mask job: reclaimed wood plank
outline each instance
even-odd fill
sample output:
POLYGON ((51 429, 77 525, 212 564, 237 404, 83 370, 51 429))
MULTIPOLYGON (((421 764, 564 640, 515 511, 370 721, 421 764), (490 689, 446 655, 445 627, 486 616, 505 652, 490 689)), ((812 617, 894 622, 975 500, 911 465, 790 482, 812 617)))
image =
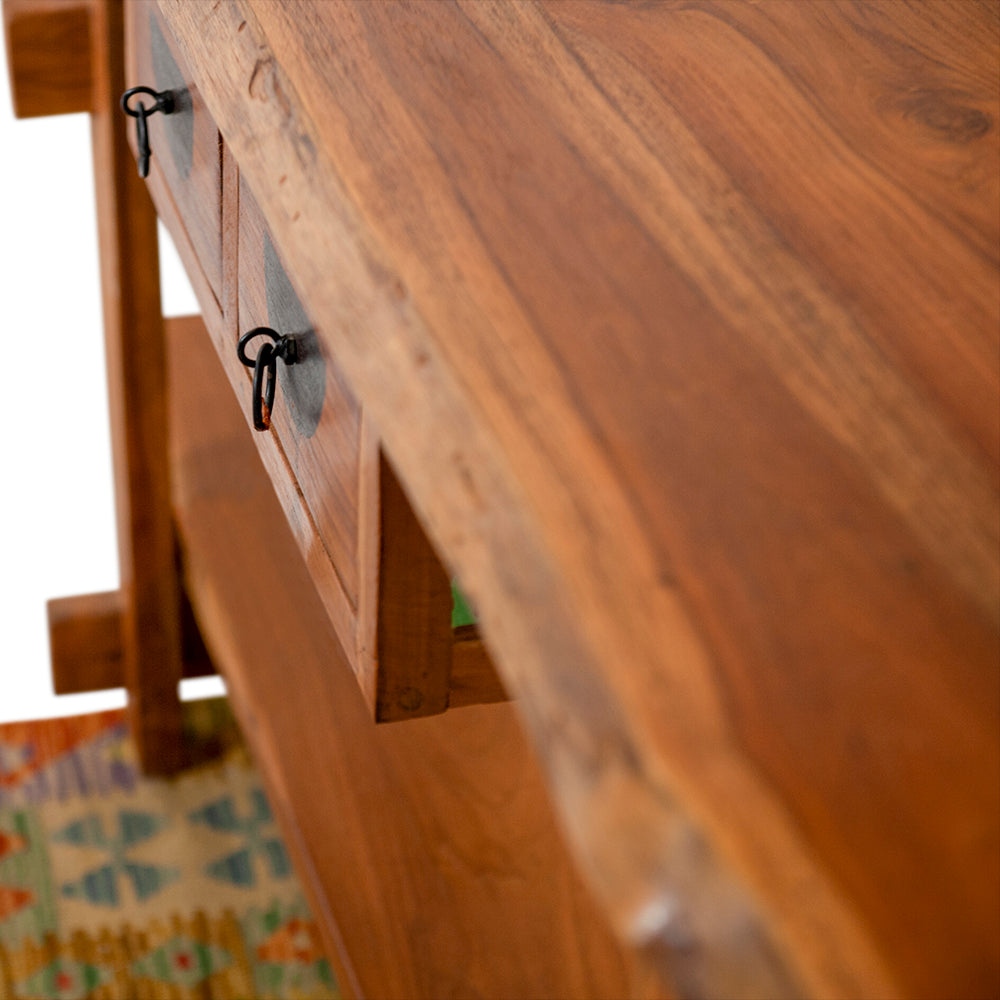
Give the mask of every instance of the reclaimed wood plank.
POLYGON ((506 687, 517 700, 584 868, 622 934, 648 944, 686 993, 977 995, 999 983, 1000 773, 1000 477, 996 409, 999 387, 997 8, 990 4, 375 4, 222 2, 209 9, 160 0, 316 323, 324 329, 432 539, 470 594, 506 687))

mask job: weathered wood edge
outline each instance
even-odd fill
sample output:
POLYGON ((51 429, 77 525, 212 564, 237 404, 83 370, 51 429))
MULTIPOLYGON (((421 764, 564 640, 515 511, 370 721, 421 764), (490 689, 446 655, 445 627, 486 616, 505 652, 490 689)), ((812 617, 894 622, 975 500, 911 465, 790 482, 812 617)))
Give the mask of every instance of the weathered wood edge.
POLYGON ((380 531, 378 508, 380 453, 379 434, 366 407, 362 406, 359 436, 358 489, 358 603, 354 650, 350 660, 363 695, 374 719, 376 713, 377 691, 377 668, 376 664, 378 584, 377 568, 379 563, 380 531))

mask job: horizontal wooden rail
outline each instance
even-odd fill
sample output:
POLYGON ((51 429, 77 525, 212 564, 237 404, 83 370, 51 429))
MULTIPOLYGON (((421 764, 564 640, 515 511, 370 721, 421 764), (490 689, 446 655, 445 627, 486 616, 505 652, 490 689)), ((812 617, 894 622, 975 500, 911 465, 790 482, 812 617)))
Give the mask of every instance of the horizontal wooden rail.
POLYGON ((11 95, 15 116, 22 118, 91 111, 92 107, 92 77, 89 4, 72 0, 4 0, 3 15, 11 95))
MULTIPOLYGON (((47 605, 53 684, 56 695, 72 694, 126 686, 122 633, 123 596, 120 591, 109 591, 49 600, 47 605)), ((189 610, 182 618, 183 632, 183 677, 188 678, 212 675, 215 671, 189 610)))

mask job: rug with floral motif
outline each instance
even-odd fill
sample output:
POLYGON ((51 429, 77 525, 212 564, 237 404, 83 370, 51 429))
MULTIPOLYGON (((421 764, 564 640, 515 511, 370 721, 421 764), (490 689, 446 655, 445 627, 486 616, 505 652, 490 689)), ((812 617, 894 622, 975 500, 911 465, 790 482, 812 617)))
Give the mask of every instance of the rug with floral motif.
POLYGON ((320 949, 318 934, 258 778, 224 700, 186 703, 185 722, 190 740, 215 743, 215 760, 168 780, 141 777, 123 712, 113 711, 72 718, 0 725, 0 998, 83 1000, 162 998, 337 998, 330 968, 320 949))

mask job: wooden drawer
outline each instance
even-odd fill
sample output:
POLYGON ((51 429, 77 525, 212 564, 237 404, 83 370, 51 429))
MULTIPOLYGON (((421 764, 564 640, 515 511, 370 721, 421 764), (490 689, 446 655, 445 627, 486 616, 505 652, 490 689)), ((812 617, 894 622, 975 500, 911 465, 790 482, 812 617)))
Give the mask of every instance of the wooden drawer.
MULTIPOLYGON (((155 113, 148 118, 149 143, 152 153, 148 182, 157 210, 170 231, 191 276, 205 312, 220 312, 222 297, 222 263, 221 142, 219 132, 188 72, 182 53, 153 0, 137 0, 126 5, 126 86, 144 85, 158 91, 171 91, 176 106, 171 114, 155 113), (214 301, 206 302, 206 290, 214 301)), ((135 127, 129 118, 130 143, 136 151, 135 127)))
MULTIPOLYGON (((359 499, 362 441, 362 411, 333 358, 326 357, 267 231, 264 220, 245 182, 240 178, 238 304, 240 333, 262 325, 295 337, 298 349, 298 363, 288 367, 279 361, 279 385, 272 421, 275 436, 282 442, 285 460, 303 498, 308 515, 308 524, 297 527, 317 534, 335 567, 346 604, 355 613, 358 607, 359 499)), ((254 344, 250 352, 254 355, 262 343, 254 344)))
MULTIPOLYGON (((504 699, 505 695, 474 629, 453 627, 453 595, 450 582, 380 447, 378 433, 325 344, 336 343, 333 337, 318 337, 289 276, 248 184, 238 179, 238 199, 226 198, 227 206, 238 204, 237 330, 240 334, 261 326, 295 337, 299 358, 293 366, 278 362, 278 384, 269 431, 254 434, 262 457, 322 599, 375 718, 382 722, 433 714, 460 704, 504 699)), ((252 405, 251 373, 240 364, 234 344, 224 359, 248 415, 252 405)), ((255 356, 264 340, 249 344, 248 355, 255 356)), ((226 171, 227 185, 237 176, 226 171)))

